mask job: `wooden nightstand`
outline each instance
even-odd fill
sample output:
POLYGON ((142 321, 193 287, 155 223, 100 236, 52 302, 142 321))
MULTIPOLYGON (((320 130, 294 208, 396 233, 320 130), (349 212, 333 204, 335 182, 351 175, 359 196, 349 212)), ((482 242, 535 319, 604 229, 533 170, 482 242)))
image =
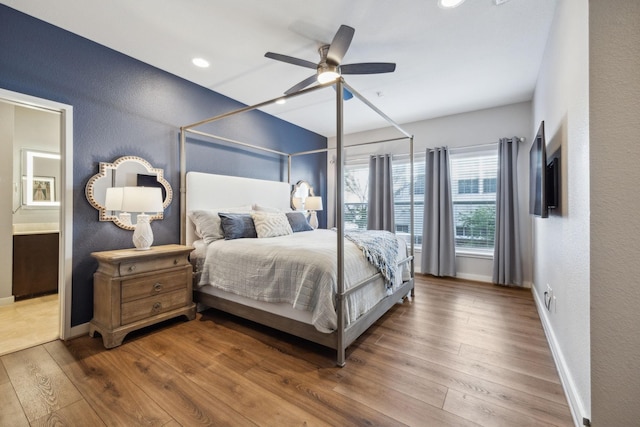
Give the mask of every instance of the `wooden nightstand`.
POLYGON ((104 345, 107 348, 118 347, 129 332, 184 314, 190 320, 195 319, 195 305, 192 300, 192 266, 187 257, 194 248, 180 245, 154 246, 146 251, 130 249, 96 252, 90 254, 100 262, 98 268, 94 275, 94 315, 89 327, 89 334, 92 338, 97 330, 102 336, 104 345))

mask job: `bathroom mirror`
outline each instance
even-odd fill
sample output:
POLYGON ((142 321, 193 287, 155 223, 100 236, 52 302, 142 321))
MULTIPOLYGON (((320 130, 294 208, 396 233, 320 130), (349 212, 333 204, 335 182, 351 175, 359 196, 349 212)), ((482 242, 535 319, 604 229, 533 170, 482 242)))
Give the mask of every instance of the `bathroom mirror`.
MULTIPOLYGON (((120 218, 118 211, 108 211, 105 206, 107 188, 131 186, 148 186, 160 187, 162 191, 164 210, 170 205, 173 196, 170 184, 165 180, 162 169, 155 168, 148 162, 140 157, 132 156, 125 156, 119 158, 112 163, 100 162, 99 172, 88 180, 85 190, 86 197, 90 204, 98 210, 100 221, 111 221, 122 229, 134 230, 136 221, 136 214, 131 212, 131 220, 120 218)), ((163 219, 163 212, 149 215, 150 220, 163 219)))
POLYGON ((292 209, 297 210, 304 210, 304 201, 307 197, 311 196, 315 196, 313 188, 307 181, 299 180, 293 187, 291 194, 291 205, 292 209))
POLYGON ((22 155, 22 171, 21 205, 24 207, 34 208, 59 207, 60 203, 59 195, 60 191, 60 154, 33 150, 23 150, 22 155))

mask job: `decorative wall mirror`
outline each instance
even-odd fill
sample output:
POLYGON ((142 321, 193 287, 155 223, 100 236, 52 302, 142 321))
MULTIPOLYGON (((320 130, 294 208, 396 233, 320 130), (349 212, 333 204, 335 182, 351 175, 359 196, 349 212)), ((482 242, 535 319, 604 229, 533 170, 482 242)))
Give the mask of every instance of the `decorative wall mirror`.
POLYGON ((304 210, 304 201, 307 197, 311 196, 315 196, 313 188, 307 181, 299 180, 293 187, 291 194, 291 205, 292 209, 297 210, 304 210))
MULTIPOLYGON (((107 188, 116 187, 161 187, 163 195, 163 208, 166 209, 171 203, 173 194, 171 186, 164 178, 162 169, 152 167, 150 163, 140 157, 132 156, 123 156, 112 163, 100 162, 99 173, 90 178, 85 189, 85 195, 90 204, 98 210, 100 221, 111 221, 122 229, 134 230, 136 221, 136 214, 131 212, 131 220, 121 219, 118 211, 108 211, 105 207, 107 188)), ((163 219, 163 212, 148 216, 150 220, 163 219)))

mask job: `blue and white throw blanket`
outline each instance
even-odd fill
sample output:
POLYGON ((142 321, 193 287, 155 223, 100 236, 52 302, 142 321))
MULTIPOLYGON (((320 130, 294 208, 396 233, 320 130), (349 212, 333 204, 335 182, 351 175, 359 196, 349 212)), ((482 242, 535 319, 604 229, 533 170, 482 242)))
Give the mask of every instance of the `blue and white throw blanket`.
POLYGON ((378 230, 351 230, 345 233, 345 237, 358 246, 362 251, 368 261, 377 268, 384 278, 387 289, 390 289, 393 285, 393 280, 395 275, 396 263, 399 248, 396 235, 388 231, 378 230))

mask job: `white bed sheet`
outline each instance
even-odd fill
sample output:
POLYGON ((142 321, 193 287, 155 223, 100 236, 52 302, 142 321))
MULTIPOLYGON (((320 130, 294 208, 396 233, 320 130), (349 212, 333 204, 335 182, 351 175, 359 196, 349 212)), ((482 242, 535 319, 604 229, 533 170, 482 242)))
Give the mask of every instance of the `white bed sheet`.
MULTIPOLYGON (((221 291, 267 303, 284 303, 296 310, 310 313, 310 321, 320 332, 331 332, 337 328, 336 302, 337 277, 336 245, 337 240, 335 231, 318 229, 286 236, 258 239, 218 240, 205 247, 197 244, 195 253, 200 274, 199 286, 204 290, 213 287, 216 293, 221 291)), ((388 294, 384 281, 380 278, 374 282, 356 291, 347 298, 347 324, 357 319, 388 294)), ((349 240, 345 240, 345 289, 377 273, 377 269, 367 261, 358 247, 349 240)), ((408 268, 399 267, 393 287, 399 286, 408 273, 408 268)), ((406 258, 406 244, 399 238, 398 261, 406 258)))

